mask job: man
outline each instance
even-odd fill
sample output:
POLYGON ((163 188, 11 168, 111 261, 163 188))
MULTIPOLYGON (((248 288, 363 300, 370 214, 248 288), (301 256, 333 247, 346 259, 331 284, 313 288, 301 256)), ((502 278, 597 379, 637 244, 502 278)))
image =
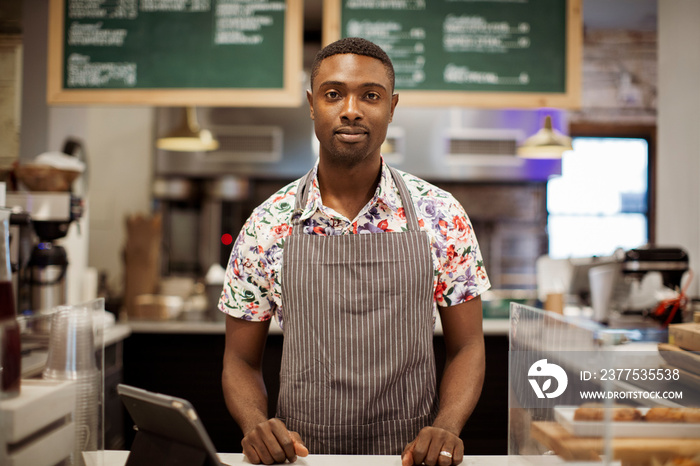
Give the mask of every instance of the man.
POLYGON ((227 406, 244 433, 243 452, 253 464, 292 461, 307 452, 329 454, 402 454, 404 464, 452 465, 462 462, 463 444, 458 435, 480 396, 484 370, 484 350, 480 294, 489 287, 476 239, 464 210, 451 195, 413 176, 388 168, 379 153, 398 101, 394 88, 394 69, 388 57, 377 45, 362 39, 348 37, 321 49, 312 66, 311 90, 306 93, 320 148, 318 164, 303 178, 288 185, 257 208, 245 224, 233 248, 219 308, 227 314, 223 385, 227 406), (266 393, 261 373, 262 356, 271 316, 275 314, 285 333, 277 417, 268 419, 266 393), (435 310, 438 306, 448 355, 437 401, 432 341, 435 310))

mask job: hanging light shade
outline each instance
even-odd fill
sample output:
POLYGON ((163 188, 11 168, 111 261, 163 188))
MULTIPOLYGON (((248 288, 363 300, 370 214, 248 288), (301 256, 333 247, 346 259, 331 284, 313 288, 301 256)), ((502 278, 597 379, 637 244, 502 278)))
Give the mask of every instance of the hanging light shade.
POLYGON ((193 107, 186 107, 183 122, 179 127, 165 136, 158 139, 156 145, 158 149, 173 151, 195 152, 204 151, 212 151, 218 149, 219 145, 218 141, 214 138, 211 132, 205 129, 201 129, 197 120, 196 109, 193 107))
POLYGON ((573 149, 571 143, 571 138, 563 134, 552 128, 551 116, 547 115, 544 124, 543 128, 532 136, 526 139, 522 145, 518 148, 517 153, 519 157, 527 158, 548 159, 554 159, 561 158, 564 152, 573 149))

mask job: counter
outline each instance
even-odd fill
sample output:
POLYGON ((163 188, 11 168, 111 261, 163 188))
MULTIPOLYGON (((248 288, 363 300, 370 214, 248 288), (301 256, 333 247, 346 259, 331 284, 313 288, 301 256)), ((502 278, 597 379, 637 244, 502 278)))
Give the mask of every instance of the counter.
MULTIPOLYGON (((225 322, 197 321, 157 321, 133 320, 126 323, 134 333, 162 333, 185 334, 225 334, 225 322)), ((508 335, 510 322, 509 319, 497 319, 485 318, 483 321, 483 327, 484 335, 508 335)), ((275 319, 271 323, 269 333, 272 335, 282 335, 282 330, 275 319)), ((442 332, 441 320, 437 317, 434 334, 441 336, 442 332)))
MULTIPOLYGON (((370 466, 401 466, 401 460, 399 456, 365 455, 311 455, 304 458, 299 458, 296 462, 291 464, 302 466, 355 466, 359 464, 370 466)), ((557 465, 566 464, 556 456, 516 457, 501 456, 465 456, 461 464, 467 466, 497 466, 544 465, 557 465)), ((85 453, 85 466, 125 466, 129 451, 106 451, 102 459, 100 454, 85 453)), ((250 464, 241 453, 218 453, 219 458, 223 463, 233 466, 250 464)), ((586 466, 587 463, 577 463, 578 466, 586 466)))

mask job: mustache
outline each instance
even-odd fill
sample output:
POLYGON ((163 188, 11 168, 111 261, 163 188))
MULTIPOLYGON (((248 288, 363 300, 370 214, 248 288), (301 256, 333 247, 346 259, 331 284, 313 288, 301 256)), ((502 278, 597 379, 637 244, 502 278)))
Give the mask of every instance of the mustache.
POLYGON ((357 123, 355 124, 347 124, 339 125, 333 128, 333 132, 335 133, 342 132, 349 130, 356 133, 358 132, 357 130, 359 129, 365 132, 369 132, 369 128, 366 126, 362 124, 357 123))

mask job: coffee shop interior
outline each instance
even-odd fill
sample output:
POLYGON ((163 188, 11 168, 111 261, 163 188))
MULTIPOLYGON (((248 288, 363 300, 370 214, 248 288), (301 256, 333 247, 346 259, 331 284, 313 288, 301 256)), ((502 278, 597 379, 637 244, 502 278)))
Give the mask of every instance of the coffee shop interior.
MULTIPOLYGON (((50 0, 9 0, 0 4, 0 182, 5 182, 0 204, 12 209, 9 246, 16 311, 22 332, 22 393, 47 376, 47 350, 60 305, 95 307, 93 325, 100 325, 103 425, 99 449, 130 450, 134 437, 133 423, 115 390, 120 383, 187 399, 192 403, 218 452, 240 452, 242 434, 230 415, 220 394, 225 316, 216 309, 232 244, 252 210, 276 191, 306 173, 319 156, 305 96, 310 65, 322 42, 324 0, 303 1, 303 72, 298 81, 299 106, 250 106, 47 103, 50 0), (211 150, 176 151, 163 148, 162 140, 185 122, 209 131, 218 144, 211 150), (36 163, 42 162, 80 172, 61 187, 30 186, 33 175, 22 168, 36 163), (62 193, 46 210, 34 209, 27 199, 49 189, 62 193)), ((606 327, 641 330, 651 341, 668 343, 669 325, 700 321, 700 262, 700 53, 700 3, 695 0, 581 0, 583 25, 579 104, 569 107, 514 107, 398 105, 382 149, 386 162, 449 191, 465 207, 478 238, 492 288, 482 297, 486 351, 486 377, 480 401, 463 431, 466 455, 507 455, 509 451, 509 311, 513 302, 606 327), (518 157, 518 147, 549 123, 556 134, 569 136, 572 148, 557 157, 541 159, 518 157), (678 310, 659 312, 660 296, 683 303, 678 310)), ((272 413, 276 402, 283 333, 273 327, 266 347, 264 369, 272 413)), ((0 444, 0 459, 29 446, 17 440, 0 444)), ((435 333, 437 372, 446 364, 440 332, 435 333)))

